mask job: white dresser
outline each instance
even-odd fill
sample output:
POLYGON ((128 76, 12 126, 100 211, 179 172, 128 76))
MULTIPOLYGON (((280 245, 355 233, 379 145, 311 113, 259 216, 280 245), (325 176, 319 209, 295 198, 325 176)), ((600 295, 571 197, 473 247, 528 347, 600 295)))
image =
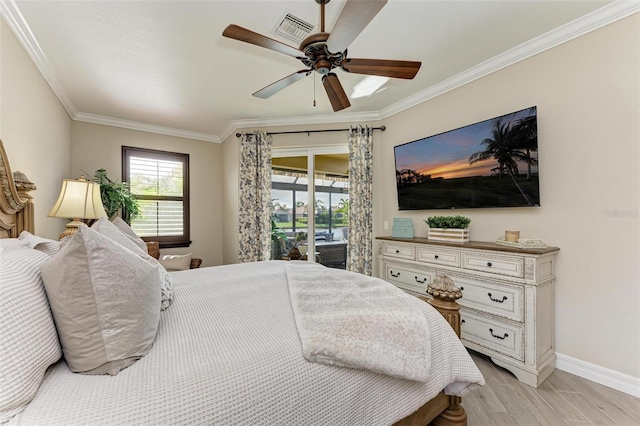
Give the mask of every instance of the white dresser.
POLYGON ((497 364, 509 370, 522 382, 537 387, 551 374, 555 367, 554 326, 554 271, 555 256, 559 249, 553 246, 542 249, 519 249, 483 242, 454 243, 433 241, 423 238, 406 239, 389 237, 378 237, 379 277, 412 294, 430 297, 426 292, 427 285, 438 275, 446 275, 452 279, 463 295, 458 301, 461 307, 461 338, 464 346, 489 356, 497 364))

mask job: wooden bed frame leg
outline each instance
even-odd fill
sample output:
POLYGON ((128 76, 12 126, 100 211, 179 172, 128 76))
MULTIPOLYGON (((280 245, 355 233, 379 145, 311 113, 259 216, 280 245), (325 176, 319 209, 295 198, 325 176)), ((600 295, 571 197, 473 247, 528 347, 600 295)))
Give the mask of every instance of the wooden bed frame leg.
POLYGON ((430 423, 435 426, 467 426, 467 415, 465 409, 460 405, 461 401, 461 398, 456 396, 449 396, 449 407, 430 423))
MULTIPOLYGON (((427 293, 434 297, 426 301, 439 311, 451 326, 459 338, 461 319, 459 311, 460 307, 456 300, 462 297, 460 289, 456 287, 452 280, 444 275, 440 275, 427 287, 427 293)), ((435 426, 467 426, 467 415, 464 409, 461 405, 461 398, 456 396, 449 396, 449 407, 431 422, 435 426)))

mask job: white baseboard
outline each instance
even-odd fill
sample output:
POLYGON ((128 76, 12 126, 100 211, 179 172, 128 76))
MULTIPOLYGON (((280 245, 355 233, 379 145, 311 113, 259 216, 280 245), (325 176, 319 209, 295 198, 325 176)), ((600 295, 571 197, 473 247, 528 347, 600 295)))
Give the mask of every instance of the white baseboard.
POLYGON ((556 368, 581 377, 628 394, 640 398, 640 378, 638 378, 590 363, 562 354, 556 353, 556 368))

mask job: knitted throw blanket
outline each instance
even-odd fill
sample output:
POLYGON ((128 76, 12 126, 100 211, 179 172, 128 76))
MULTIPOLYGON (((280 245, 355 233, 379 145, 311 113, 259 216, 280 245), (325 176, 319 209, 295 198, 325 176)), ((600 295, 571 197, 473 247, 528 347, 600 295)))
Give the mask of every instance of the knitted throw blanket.
POLYGON ((380 279, 342 270, 332 269, 310 262, 287 262, 286 273, 295 321, 302 344, 304 356, 308 361, 367 370, 399 378, 424 382, 428 380, 431 364, 430 331, 424 314, 407 300, 412 297, 390 284, 380 279))

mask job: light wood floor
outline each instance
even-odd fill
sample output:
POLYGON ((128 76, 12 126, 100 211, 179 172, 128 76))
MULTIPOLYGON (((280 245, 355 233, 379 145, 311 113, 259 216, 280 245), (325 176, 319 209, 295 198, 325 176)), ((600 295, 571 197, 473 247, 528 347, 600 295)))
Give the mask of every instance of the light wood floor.
POLYGON ((520 382, 508 371, 492 363, 489 358, 475 352, 470 351, 473 358, 486 380, 486 385, 462 398, 462 404, 468 414, 468 426, 503 425, 507 426, 522 425, 572 425, 635 426, 640 425, 640 399, 557 369, 537 390, 520 382))

